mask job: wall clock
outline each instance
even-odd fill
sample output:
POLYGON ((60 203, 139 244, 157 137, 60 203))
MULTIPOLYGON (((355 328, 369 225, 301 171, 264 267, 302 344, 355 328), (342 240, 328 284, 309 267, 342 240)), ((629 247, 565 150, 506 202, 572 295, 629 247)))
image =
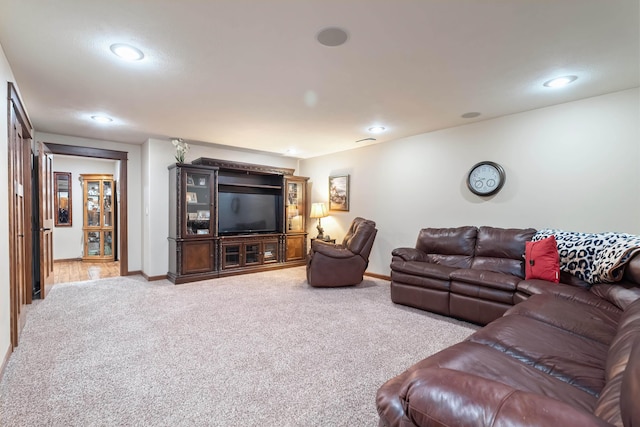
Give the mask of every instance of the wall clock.
POLYGON ((495 194, 502 188, 506 178, 504 170, 499 164, 489 161, 484 161, 478 163, 472 167, 468 174, 467 181, 467 185, 470 191, 481 196, 487 196, 495 194))

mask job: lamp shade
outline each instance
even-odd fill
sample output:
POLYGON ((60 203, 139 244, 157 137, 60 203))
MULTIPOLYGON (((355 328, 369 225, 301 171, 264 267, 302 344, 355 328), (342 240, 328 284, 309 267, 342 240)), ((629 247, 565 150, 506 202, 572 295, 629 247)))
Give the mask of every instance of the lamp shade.
POLYGON ((322 218, 328 216, 328 212, 326 207, 324 203, 313 203, 311 208, 310 217, 311 218, 322 218))

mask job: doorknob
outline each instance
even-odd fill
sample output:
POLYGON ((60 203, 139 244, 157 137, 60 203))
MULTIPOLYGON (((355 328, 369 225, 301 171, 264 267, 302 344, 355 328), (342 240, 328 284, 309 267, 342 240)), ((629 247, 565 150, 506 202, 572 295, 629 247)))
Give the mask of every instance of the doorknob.
POLYGON ((50 228, 41 228, 40 231, 49 231, 52 229, 50 228))

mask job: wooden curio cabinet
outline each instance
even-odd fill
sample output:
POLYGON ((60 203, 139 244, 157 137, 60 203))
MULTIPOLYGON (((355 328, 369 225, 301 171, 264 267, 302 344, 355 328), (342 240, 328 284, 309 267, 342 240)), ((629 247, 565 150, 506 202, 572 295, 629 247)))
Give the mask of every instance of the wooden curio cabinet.
POLYGON ((217 277, 216 254, 217 242, 216 223, 216 206, 217 168, 213 167, 178 164, 169 167, 170 175, 169 207, 170 211, 169 222, 169 279, 175 283, 183 283, 191 281, 217 277))
POLYGON ((286 261, 298 261, 306 259, 306 243, 307 239, 306 226, 306 218, 307 214, 306 207, 306 190, 308 178, 304 177, 285 176, 285 190, 286 194, 285 201, 286 205, 285 209, 286 217, 286 261))
POLYGON ((169 266, 168 279, 177 284, 217 277, 301 265, 306 263, 306 187, 308 178, 293 176, 293 169, 201 158, 189 164, 170 165, 170 199, 169 266))
POLYGON ((83 189, 83 236, 84 240, 83 261, 99 261, 106 262, 114 260, 115 237, 114 228, 114 197, 115 189, 112 175, 81 174, 83 189))

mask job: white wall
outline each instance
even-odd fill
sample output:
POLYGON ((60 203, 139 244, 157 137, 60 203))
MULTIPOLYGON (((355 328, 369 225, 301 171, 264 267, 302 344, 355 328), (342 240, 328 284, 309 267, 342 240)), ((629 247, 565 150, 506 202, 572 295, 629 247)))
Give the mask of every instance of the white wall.
MULTIPOLYGON (((300 161, 301 174, 311 177, 311 202, 328 201, 328 176, 350 173, 351 205, 349 212, 332 213, 321 221, 326 232, 340 241, 354 216, 362 216, 376 221, 379 230, 371 256, 369 272, 388 275, 392 249, 403 246, 414 246, 419 229, 426 227, 449 227, 465 225, 539 228, 551 227, 584 232, 619 231, 640 235, 640 93, 638 88, 420 135, 331 155, 300 161), (487 198, 476 197, 466 189, 466 175, 473 164, 484 160, 496 161, 506 169, 506 184, 497 195, 487 198)), ((309 221, 309 233, 315 233, 315 221, 309 221)))
MULTIPOLYGON (((46 133, 36 132, 35 137, 36 141, 47 142, 61 144, 119 151, 128 153, 127 171, 128 191, 128 271, 140 271, 142 268, 142 217, 141 204, 142 196, 141 191, 142 187, 141 180, 142 176, 141 167, 141 145, 120 143, 111 141, 98 140, 46 133)), ((75 211, 74 213, 74 223, 75 221, 75 211)))
POLYGON ((9 233, 8 202, 9 198, 8 189, 8 128, 7 124, 8 108, 7 102, 8 96, 8 82, 15 82, 12 71, 0 44, 0 95, 2 100, 0 104, 0 255, 0 300, 0 366, 11 346, 10 333, 10 286, 9 263, 9 233))
MULTIPOLYGON (((144 214, 143 247, 143 272, 150 277, 166 275, 168 270, 168 236, 169 172, 167 167, 175 162, 175 148, 169 140, 150 139, 142 146, 143 158, 143 210, 144 214)), ((275 155, 270 155, 243 150, 234 150, 233 148, 207 145, 192 145, 185 158, 185 163, 189 163, 198 158, 203 157, 296 169, 298 165, 297 159, 275 155)))
POLYGON ((70 172, 72 175, 71 179, 72 197, 72 227, 54 227, 53 238, 54 260, 63 260, 81 258, 83 254, 83 237, 84 205, 81 174, 109 174, 114 175, 114 180, 118 173, 118 167, 119 161, 111 160, 86 158, 80 157, 54 155, 52 164, 54 172, 70 172))

